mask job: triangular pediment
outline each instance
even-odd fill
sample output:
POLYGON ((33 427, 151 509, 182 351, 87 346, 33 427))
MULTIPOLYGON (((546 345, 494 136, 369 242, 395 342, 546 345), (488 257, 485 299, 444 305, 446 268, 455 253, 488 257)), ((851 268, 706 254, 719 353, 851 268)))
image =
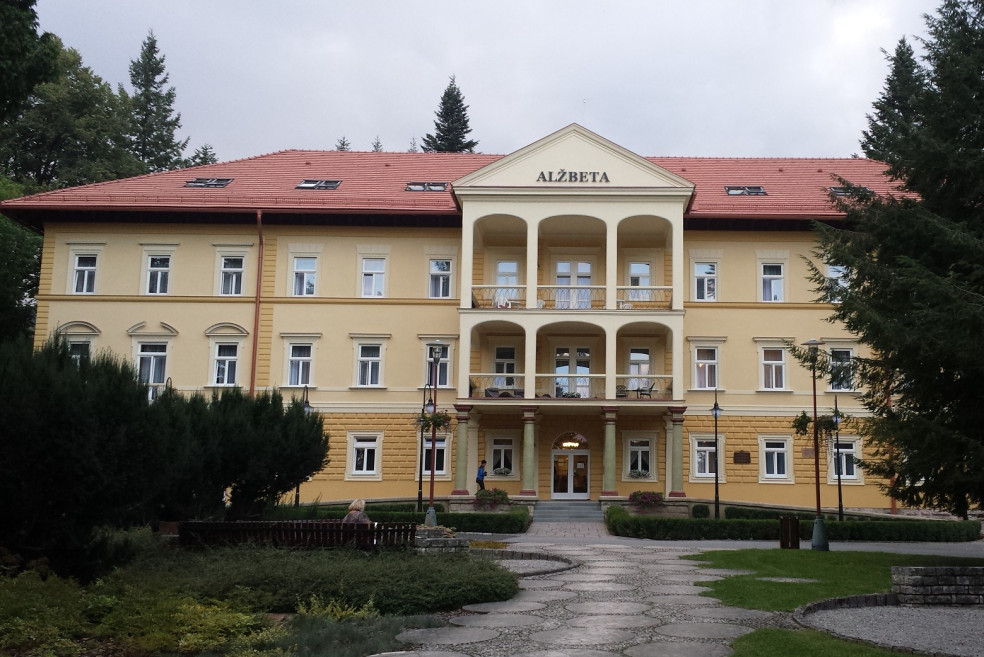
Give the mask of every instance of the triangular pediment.
POLYGON ((693 183, 650 162, 644 158, 613 143, 577 124, 572 124, 452 183, 455 192, 467 194, 469 190, 512 189, 532 189, 578 191, 616 188, 620 189, 659 190, 687 193, 693 190, 693 183))

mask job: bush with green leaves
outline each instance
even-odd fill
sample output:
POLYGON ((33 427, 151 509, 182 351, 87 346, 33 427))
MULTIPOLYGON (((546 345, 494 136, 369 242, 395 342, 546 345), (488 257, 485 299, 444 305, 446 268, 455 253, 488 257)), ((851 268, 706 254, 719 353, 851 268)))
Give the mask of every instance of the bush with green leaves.
POLYGON ((629 494, 629 504, 640 510, 649 510, 663 506, 664 502, 663 493, 656 491, 635 491, 629 494))
POLYGON ((496 488, 490 489, 481 489, 476 492, 474 506, 478 510, 494 509, 501 506, 507 507, 510 503, 508 493, 504 490, 496 488))
POLYGON ((695 504, 691 509, 691 517, 696 518, 708 518, 710 515, 710 510, 708 505, 704 504, 695 504))

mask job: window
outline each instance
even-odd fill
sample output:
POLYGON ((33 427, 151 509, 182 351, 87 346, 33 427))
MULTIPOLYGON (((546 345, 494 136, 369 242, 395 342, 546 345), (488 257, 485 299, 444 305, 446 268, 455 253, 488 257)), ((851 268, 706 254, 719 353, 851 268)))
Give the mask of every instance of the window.
MULTIPOLYGON (((447 435, 443 434, 439 431, 433 444, 434 453, 433 457, 435 465, 434 475, 443 475, 447 474, 446 466, 447 440, 447 435)), ((432 444, 432 435, 425 436, 422 471, 425 476, 429 476, 431 472, 432 444)))
MULTIPOLYGON (((440 358, 437 365, 437 385, 440 387, 447 387, 449 383, 449 368, 450 364, 449 351, 449 345, 444 345, 440 347, 440 358)), ((427 386, 433 386, 434 368, 433 361, 429 352, 430 348, 425 348, 425 357, 427 372, 425 380, 427 386)), ((377 350, 380 347, 376 346, 377 350)))
POLYGON ((164 389, 166 378, 166 357, 167 347, 166 343, 138 343, 138 370, 139 380, 148 386, 148 396, 150 400, 156 399, 164 389))
POLYGON ((694 287, 695 291, 695 299, 699 301, 717 301, 716 291, 717 283, 717 263, 711 262, 695 262, 694 267, 695 283, 694 287))
POLYGON ((840 303, 842 291, 848 287, 847 268, 839 265, 828 265, 827 270, 827 280, 829 299, 830 303, 840 303))
POLYGON ((632 390, 649 390, 654 381, 650 375, 651 373, 650 349, 641 347, 630 348, 629 359, 629 374, 628 387, 632 390))
POLYGON ((81 365, 88 362, 90 358, 90 343, 87 341, 78 341, 74 342, 69 342, 69 347, 70 355, 77 365, 81 365))
POLYGON ((168 293, 170 264, 170 256, 162 255, 150 255, 148 259, 147 282, 147 294, 156 294, 163 295, 168 293))
POLYGON ((379 386, 381 382, 382 348, 380 344, 360 344, 358 347, 358 386, 379 386))
POLYGON ((783 301, 783 271, 784 265, 781 263, 761 263, 762 301, 769 302, 774 302, 783 301))
POLYGON ((729 185, 725 187, 726 193, 730 196, 744 195, 753 196, 767 195, 763 186, 755 185, 729 185))
POLYGON ((785 350, 781 348, 763 348, 761 352, 762 356, 762 388, 766 390, 782 390, 785 388, 784 379, 784 356, 785 350))
MULTIPOLYGON (((515 347, 507 346, 495 347, 494 373, 499 374, 515 374, 516 370, 516 352, 515 347)), ((495 387, 502 388, 512 388, 516 387, 516 377, 510 376, 496 376, 494 382, 495 387)))
POLYGON ((385 258, 363 258, 362 263, 362 297, 382 297, 385 293, 385 266, 386 262, 385 258))
POLYGON ((452 262, 450 259, 430 259, 429 294, 430 298, 451 298, 451 284, 452 262))
POLYGON ((219 386, 234 386, 236 382, 238 355, 238 343, 221 343, 216 344, 214 373, 213 384, 219 386))
POLYGON ((788 440, 779 438, 766 438, 761 440, 762 475, 763 479, 789 479, 788 466, 789 451, 788 450, 788 440))
POLYGON ((244 266, 245 258, 241 256, 221 256, 220 285, 220 295, 242 295, 242 289, 244 266))
POLYGON ((294 265, 294 273, 293 296, 312 296, 315 294, 317 259, 314 257, 308 257, 294 257, 293 261, 294 265))
POLYGON ((351 443, 351 473, 357 475, 372 475, 378 473, 379 439, 378 435, 353 435, 351 443))
POLYGON ((695 350, 695 389, 718 389, 718 349, 715 347, 697 347, 695 350))
POLYGON ((694 466, 694 475, 698 477, 713 477, 717 467, 716 458, 715 441, 712 439, 698 439, 695 441, 694 466))
POLYGON ((185 187, 200 188, 222 188, 227 186, 234 180, 231 178, 195 178, 186 182, 185 187))
POLYGON ((833 467, 828 474, 828 481, 836 481, 837 474, 840 473, 842 479, 859 479, 858 472, 856 468, 857 449, 855 440, 841 438, 831 446, 830 456, 833 467))
POLYGON ((495 306, 501 308, 510 306, 512 301, 519 298, 519 265, 518 261, 510 260, 497 260, 496 279, 495 306))
POLYGON ((590 374, 590 350, 587 346, 574 349, 567 347, 557 347, 555 351, 555 374, 564 376, 557 376, 555 380, 556 385, 555 396, 560 397, 578 398, 591 396, 591 379, 587 376, 576 376, 590 374))
POLYGON ((312 344, 290 344, 288 347, 288 386, 299 386, 310 385, 311 381, 312 353, 312 344))
POLYGON ((861 186, 852 187, 844 186, 831 186, 829 190, 832 195, 838 197, 843 197, 852 195, 852 191, 861 196, 869 195, 873 194, 873 190, 867 187, 861 186))
POLYGON ((652 441, 649 439, 630 439, 628 442, 628 473, 631 478, 651 478, 653 474, 652 463, 652 441))
POLYGON ((407 183, 405 191, 420 192, 441 192, 446 191, 448 183, 446 182, 429 182, 413 181, 407 183))
POLYGON ((333 190, 338 188, 342 180, 320 179, 303 179, 296 187, 296 189, 329 190, 333 190))
POLYGON ((76 254, 75 259, 74 290, 75 294, 93 294, 95 291, 95 286, 97 259, 97 255, 93 254, 76 254))
POLYGON ((591 274, 592 264, 587 261, 558 261, 556 265, 556 278, 555 282, 557 286, 555 305, 557 309, 586 309, 591 308, 591 291, 589 287, 592 281, 591 274))
POLYGON ((846 391, 853 390, 853 381, 852 350, 847 348, 832 348, 830 351, 830 389, 835 391, 844 390, 846 391))
POLYGON ((515 474, 513 465, 515 448, 513 438, 496 437, 492 439, 491 458, 491 474, 501 476, 506 476, 515 474))
POLYGON ((641 289, 630 289, 628 292, 628 301, 648 301, 652 300, 652 291, 650 287, 652 283, 651 274, 651 262, 629 262, 629 286, 633 288, 643 288, 641 289))

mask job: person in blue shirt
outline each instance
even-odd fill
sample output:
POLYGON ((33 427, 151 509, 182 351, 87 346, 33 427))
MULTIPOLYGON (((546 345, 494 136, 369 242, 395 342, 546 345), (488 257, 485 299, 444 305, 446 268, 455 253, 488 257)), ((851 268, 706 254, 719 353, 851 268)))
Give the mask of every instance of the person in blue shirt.
POLYGON ((484 480, 486 476, 486 460, 482 460, 478 469, 477 473, 476 482, 478 483, 479 489, 484 490, 485 488, 484 484, 484 480))

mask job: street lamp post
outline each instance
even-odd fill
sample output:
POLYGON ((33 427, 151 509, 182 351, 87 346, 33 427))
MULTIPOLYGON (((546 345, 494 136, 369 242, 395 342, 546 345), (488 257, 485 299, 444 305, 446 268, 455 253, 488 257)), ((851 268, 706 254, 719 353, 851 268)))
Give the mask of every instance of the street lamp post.
POLYGON ((715 519, 720 519, 719 492, 719 466, 720 462, 719 455, 719 446, 718 421, 722 411, 717 399, 718 391, 715 387, 714 396, 714 403, 711 412, 714 419, 714 452, 715 456, 714 467, 714 515, 715 519))
MULTIPOLYGON (((303 392, 303 410, 306 415, 310 415, 312 408, 308 398, 308 386, 305 384, 303 392)), ((299 508, 299 482, 295 488, 294 506, 299 508)))
POLYGON ((843 505, 841 481, 843 466, 840 453, 839 432, 839 428, 842 418, 838 408, 836 394, 835 397, 835 406, 832 418, 835 428, 835 463, 837 478, 838 500, 838 521, 844 521, 843 510, 843 505))
POLYGON ((425 420, 429 387, 425 382, 423 393, 421 412, 419 420, 420 427, 419 440, 420 445, 418 463, 418 488, 417 513, 423 512, 423 468, 425 452, 424 434, 425 428, 425 420))
POLYGON ((808 347, 810 356, 812 385, 813 407, 813 440, 816 504, 816 515, 814 523, 811 545, 813 550, 828 551, 829 545, 824 524, 821 507, 819 457, 819 436, 816 383, 816 369, 819 347, 824 344, 821 340, 812 339, 801 345, 808 347))
POLYGON ((434 495, 436 460, 436 443, 437 425, 433 417, 437 410, 438 368, 445 345, 439 342, 427 343, 432 367, 431 381, 433 394, 427 405, 428 411, 431 416, 431 444, 429 506, 425 518, 425 527, 437 527, 436 511, 434 505, 434 495))

